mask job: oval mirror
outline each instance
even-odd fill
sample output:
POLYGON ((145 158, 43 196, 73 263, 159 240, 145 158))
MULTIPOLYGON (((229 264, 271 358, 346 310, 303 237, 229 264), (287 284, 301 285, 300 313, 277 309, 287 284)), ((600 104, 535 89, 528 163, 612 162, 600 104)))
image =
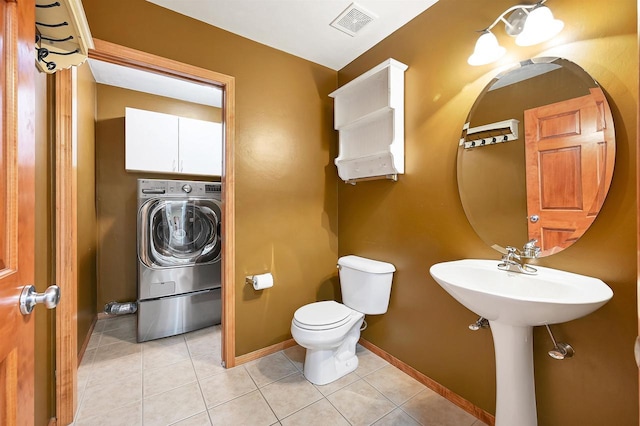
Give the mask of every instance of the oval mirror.
POLYGON ((485 88, 472 107, 463 130, 457 157, 457 174, 460 197, 468 220, 481 238, 497 250, 503 252, 506 246, 522 247, 527 241, 535 239, 541 250, 540 256, 548 256, 569 247, 588 229, 602 206, 611 182, 615 157, 615 137, 611 111, 602 90, 596 81, 578 65, 561 58, 535 58, 523 62, 494 78, 485 88))

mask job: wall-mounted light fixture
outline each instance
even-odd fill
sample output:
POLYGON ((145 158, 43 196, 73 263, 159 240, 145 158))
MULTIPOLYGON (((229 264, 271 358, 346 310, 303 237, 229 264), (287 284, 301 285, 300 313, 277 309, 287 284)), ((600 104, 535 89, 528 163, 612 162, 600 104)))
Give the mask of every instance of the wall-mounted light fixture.
POLYGON ((518 5, 511 7, 503 12, 490 26, 483 30, 475 46, 474 52, 468 59, 468 63, 474 66, 487 64, 496 61, 502 57, 506 51, 505 47, 500 46, 495 36, 491 31, 501 20, 505 25, 505 30, 508 35, 516 38, 515 43, 520 46, 531 46, 551 39, 563 29, 564 25, 563 21, 554 18, 549 8, 543 5, 546 0, 542 0, 532 5, 518 5))

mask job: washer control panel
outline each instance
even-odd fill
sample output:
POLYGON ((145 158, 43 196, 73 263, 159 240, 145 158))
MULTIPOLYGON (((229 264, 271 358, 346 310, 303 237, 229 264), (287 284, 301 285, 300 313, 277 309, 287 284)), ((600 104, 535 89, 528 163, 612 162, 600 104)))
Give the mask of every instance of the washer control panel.
POLYGON ((138 199, 144 199, 157 197, 161 197, 183 196, 188 195, 194 197, 204 197, 221 192, 221 182, 186 181, 151 179, 138 179, 138 199))

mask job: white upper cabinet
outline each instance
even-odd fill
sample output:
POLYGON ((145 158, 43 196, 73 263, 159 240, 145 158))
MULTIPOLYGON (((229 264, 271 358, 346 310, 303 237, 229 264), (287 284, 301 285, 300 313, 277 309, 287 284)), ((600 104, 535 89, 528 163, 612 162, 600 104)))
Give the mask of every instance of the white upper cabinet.
POLYGON ((221 176, 222 170, 222 124, 218 123, 192 119, 166 114, 130 108, 126 108, 125 143, 126 148, 125 167, 127 171, 142 171, 221 176))
POLYGON ((222 146, 221 142, 222 132, 221 123, 212 122, 180 117, 179 120, 179 151, 180 171, 184 173, 221 176, 222 171, 222 146))
POLYGON ((178 116, 130 108, 126 108, 125 117, 125 169, 134 171, 176 172, 178 165, 178 116))

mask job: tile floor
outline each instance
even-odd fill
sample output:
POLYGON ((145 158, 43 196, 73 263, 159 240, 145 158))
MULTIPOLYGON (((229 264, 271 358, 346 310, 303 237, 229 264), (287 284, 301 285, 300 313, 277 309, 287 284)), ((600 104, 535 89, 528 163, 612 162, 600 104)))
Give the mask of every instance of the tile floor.
POLYGON ((145 426, 164 425, 198 426, 203 425, 305 425, 413 425, 480 426, 484 424, 363 347, 358 346, 359 367, 356 371, 328 385, 316 386, 305 380, 302 374, 304 349, 297 346, 227 370, 220 366, 220 327, 213 327, 182 335, 139 344, 135 343, 135 316, 127 315, 97 322, 78 372, 78 409, 74 425, 145 426))

